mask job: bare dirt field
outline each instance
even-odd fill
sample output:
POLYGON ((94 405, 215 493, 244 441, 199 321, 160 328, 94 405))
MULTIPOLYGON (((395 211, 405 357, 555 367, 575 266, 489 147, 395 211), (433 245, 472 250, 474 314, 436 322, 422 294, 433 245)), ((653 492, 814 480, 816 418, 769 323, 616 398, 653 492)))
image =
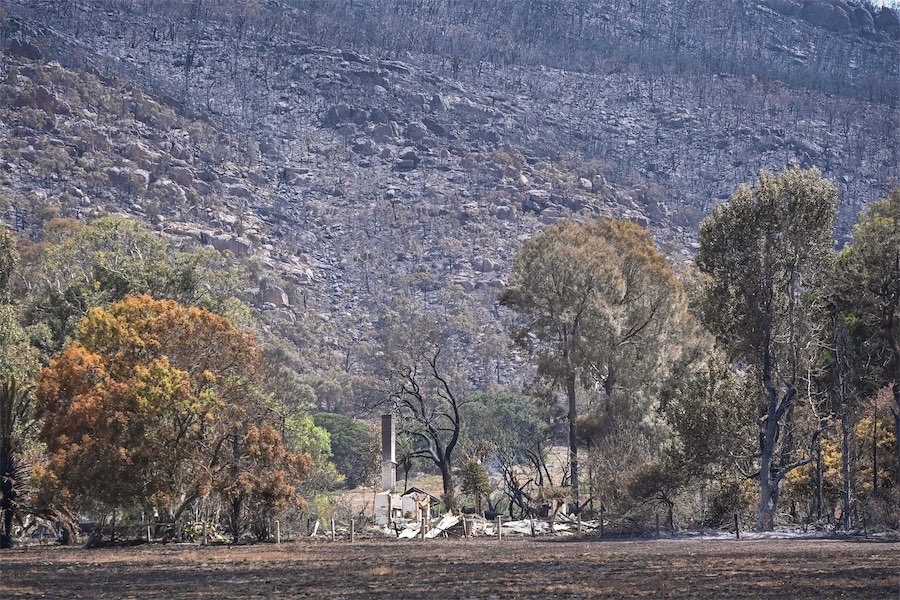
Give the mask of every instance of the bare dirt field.
POLYGON ((611 598, 664 597, 693 598, 775 598, 793 600, 801 598, 900 598, 900 543, 806 540, 722 541, 594 541, 468 540, 450 539, 406 542, 389 541, 329 542, 206 548, 184 545, 157 545, 95 550, 48 548, 17 549, 0 554, 0 598, 200 598, 231 599, 284 597, 289 598, 505 598, 514 597, 565 598, 607 597, 611 598))

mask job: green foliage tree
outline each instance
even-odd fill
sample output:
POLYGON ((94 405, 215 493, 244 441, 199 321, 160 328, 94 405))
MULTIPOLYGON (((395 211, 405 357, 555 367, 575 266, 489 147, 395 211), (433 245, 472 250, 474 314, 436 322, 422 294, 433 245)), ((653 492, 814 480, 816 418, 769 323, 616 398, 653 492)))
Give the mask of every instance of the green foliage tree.
POLYGON ((895 188, 886 198, 873 203, 861 215, 853 231, 853 243, 842 251, 837 260, 837 293, 850 327, 855 330, 860 358, 866 366, 866 379, 870 386, 876 388, 890 386, 893 400, 894 434, 897 440, 896 473, 895 481, 900 482, 900 188, 895 188))
POLYGON ((15 239, 12 235, 4 226, 0 225, 0 301, 9 303, 9 286, 13 271, 19 263, 20 257, 16 247, 15 239))
POLYGON ((482 502, 482 497, 487 494, 490 494, 493 489, 486 471, 482 465, 474 459, 470 459, 463 467, 461 477, 461 489, 463 493, 470 494, 474 497, 476 514, 483 515, 482 502))
POLYGON ((464 453, 476 462, 497 464, 503 477, 503 491, 512 506, 516 506, 524 513, 532 512, 535 508, 540 489, 553 484, 547 461, 549 449, 552 443, 552 427, 535 398, 504 392, 491 392, 479 395, 460 409, 466 426, 463 430, 461 445, 464 453))
POLYGON ((760 469, 759 529, 768 530, 773 528, 782 479, 792 470, 808 462, 809 458, 775 465, 777 446, 785 416, 795 399, 803 370, 803 348, 816 341, 816 334, 808 325, 814 287, 827 267, 827 256, 831 247, 837 199, 836 189, 818 171, 793 168, 774 175, 762 171, 757 187, 740 186, 727 203, 720 205, 701 225, 697 266, 710 277, 705 291, 704 322, 733 358, 747 365, 759 382, 763 399, 758 429, 760 469))
POLYGON ((340 474, 333 462, 330 434, 326 429, 317 425, 311 415, 306 414, 306 408, 294 409, 283 406, 277 411, 283 413, 284 443, 292 452, 309 455, 312 462, 312 472, 302 483, 301 492, 306 496, 320 490, 326 490, 334 488, 340 478, 340 474))
POLYGON ((197 306, 225 316, 236 323, 245 324, 250 321, 249 312, 235 295, 246 287, 244 273, 235 263, 215 250, 207 248, 187 252, 175 248, 163 238, 136 221, 121 217, 104 217, 83 226, 51 220, 45 233, 50 241, 35 249, 21 277, 27 322, 46 324, 52 332, 53 351, 58 352, 73 334, 80 320, 92 307, 109 305, 129 295, 147 294, 159 299, 172 299, 185 306, 197 306))
MULTIPOLYGON (((736 373, 724 357, 713 353, 679 382, 673 390, 663 414, 674 435, 662 455, 641 466, 628 481, 627 490, 632 501, 661 503, 667 506, 673 526, 675 501, 679 495, 698 487, 720 501, 734 483, 748 478, 751 472, 754 440, 752 434, 755 422, 752 383, 736 373)), ((723 524, 719 519, 730 516, 739 505, 733 504, 725 514, 703 511, 716 527, 723 524)))
POLYGON ((598 383, 609 399, 621 389, 636 404, 648 405, 681 353, 681 322, 688 318, 681 286, 665 259, 656 249, 648 231, 628 221, 600 219, 584 224, 565 221, 549 227, 525 243, 516 256, 508 285, 500 301, 520 314, 525 324, 516 330, 515 339, 536 358, 540 374, 565 390, 568 405, 570 481, 574 510, 580 510, 578 443, 578 406, 576 391, 579 380, 586 385, 598 383))
POLYGON ((678 387, 666 409, 665 416, 674 431, 676 442, 669 451, 681 471, 694 479, 721 480, 734 475, 736 469, 743 474, 751 472, 749 460, 753 455, 753 438, 751 434, 756 419, 751 383, 736 373, 722 356, 713 354, 678 387))
POLYGON ((377 468, 377 439, 371 428, 363 422, 348 416, 334 413, 318 413, 313 416, 314 423, 328 432, 332 457, 337 470, 345 477, 346 486, 351 489, 370 481, 377 468))

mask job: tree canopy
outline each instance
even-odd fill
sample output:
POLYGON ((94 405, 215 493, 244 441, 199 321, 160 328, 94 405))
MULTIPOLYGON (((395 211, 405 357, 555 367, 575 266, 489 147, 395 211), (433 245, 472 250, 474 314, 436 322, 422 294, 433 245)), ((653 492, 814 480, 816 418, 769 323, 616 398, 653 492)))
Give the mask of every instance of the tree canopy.
POLYGON ((93 308, 78 326, 76 339, 42 372, 37 385, 37 415, 44 420, 40 436, 47 446, 48 460, 42 481, 66 504, 78 508, 138 505, 169 510, 176 518, 192 501, 215 492, 229 503, 238 519, 242 502, 262 498, 276 506, 295 500, 294 483, 309 471, 309 458, 286 450, 267 404, 259 393, 259 351, 253 339, 219 316, 197 307, 185 308, 173 301, 129 296, 107 308, 93 308))
POLYGON ((577 511, 580 505, 579 492, 577 432, 578 408, 575 389, 579 381, 586 386, 599 385, 608 398, 621 389, 631 401, 646 407, 659 390, 673 363, 682 354, 679 324, 688 318, 680 283, 646 230, 628 221, 600 219, 584 224, 566 221, 551 226, 524 243, 515 259, 508 286, 501 296, 501 302, 521 315, 521 323, 514 336, 536 359, 539 372, 557 386, 565 388, 569 407, 569 444, 572 496, 577 511))
POLYGON ((369 483, 377 468, 378 447, 375 434, 369 426, 362 422, 346 415, 331 413, 318 413, 313 416, 315 424, 329 432, 332 457, 336 468, 345 478, 345 483, 348 488, 352 488, 369 483))
POLYGON ((17 283, 25 302, 26 317, 30 322, 48 325, 53 334, 54 351, 58 351, 73 334, 80 320, 92 307, 106 306, 127 296, 145 294, 160 299, 172 299, 185 306, 197 306, 225 316, 238 323, 247 323, 250 314, 234 294, 244 286, 245 275, 239 266, 210 247, 185 252, 172 246, 168 241, 138 222, 124 217, 103 217, 85 225, 75 222, 50 222, 45 229, 46 241, 32 248, 17 283))

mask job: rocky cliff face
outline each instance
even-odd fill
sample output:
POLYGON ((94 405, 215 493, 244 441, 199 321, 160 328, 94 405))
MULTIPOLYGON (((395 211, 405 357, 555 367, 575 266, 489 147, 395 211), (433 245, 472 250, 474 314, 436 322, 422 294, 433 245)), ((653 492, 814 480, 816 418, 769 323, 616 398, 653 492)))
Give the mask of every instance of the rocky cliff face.
POLYGON ((764 168, 816 165, 837 183, 842 196, 841 231, 845 235, 858 210, 899 174, 897 101, 898 27, 895 12, 841 2, 537 2, 357 1, 265 4, 106 0, 34 4, 13 0, 3 24, 3 185, 8 221, 24 228, 38 224, 47 209, 84 219, 111 209, 136 215, 170 236, 217 247, 253 262, 259 285, 248 293, 280 329, 313 330, 325 349, 340 350, 366 333, 374 310, 402 289, 429 299, 453 293, 480 299, 485 323, 496 329, 492 302, 520 240, 561 217, 622 216, 648 226, 676 263, 689 261, 698 221, 706 211, 764 168))

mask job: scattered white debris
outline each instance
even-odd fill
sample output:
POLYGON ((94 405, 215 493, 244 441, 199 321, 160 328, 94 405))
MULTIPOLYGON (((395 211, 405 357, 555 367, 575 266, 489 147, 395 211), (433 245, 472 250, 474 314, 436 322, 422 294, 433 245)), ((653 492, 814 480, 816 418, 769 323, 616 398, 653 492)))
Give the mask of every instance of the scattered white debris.
POLYGON ((441 518, 439 522, 426 532, 425 537, 427 539, 432 539, 442 534, 459 524, 461 519, 459 515, 446 514, 441 518))

